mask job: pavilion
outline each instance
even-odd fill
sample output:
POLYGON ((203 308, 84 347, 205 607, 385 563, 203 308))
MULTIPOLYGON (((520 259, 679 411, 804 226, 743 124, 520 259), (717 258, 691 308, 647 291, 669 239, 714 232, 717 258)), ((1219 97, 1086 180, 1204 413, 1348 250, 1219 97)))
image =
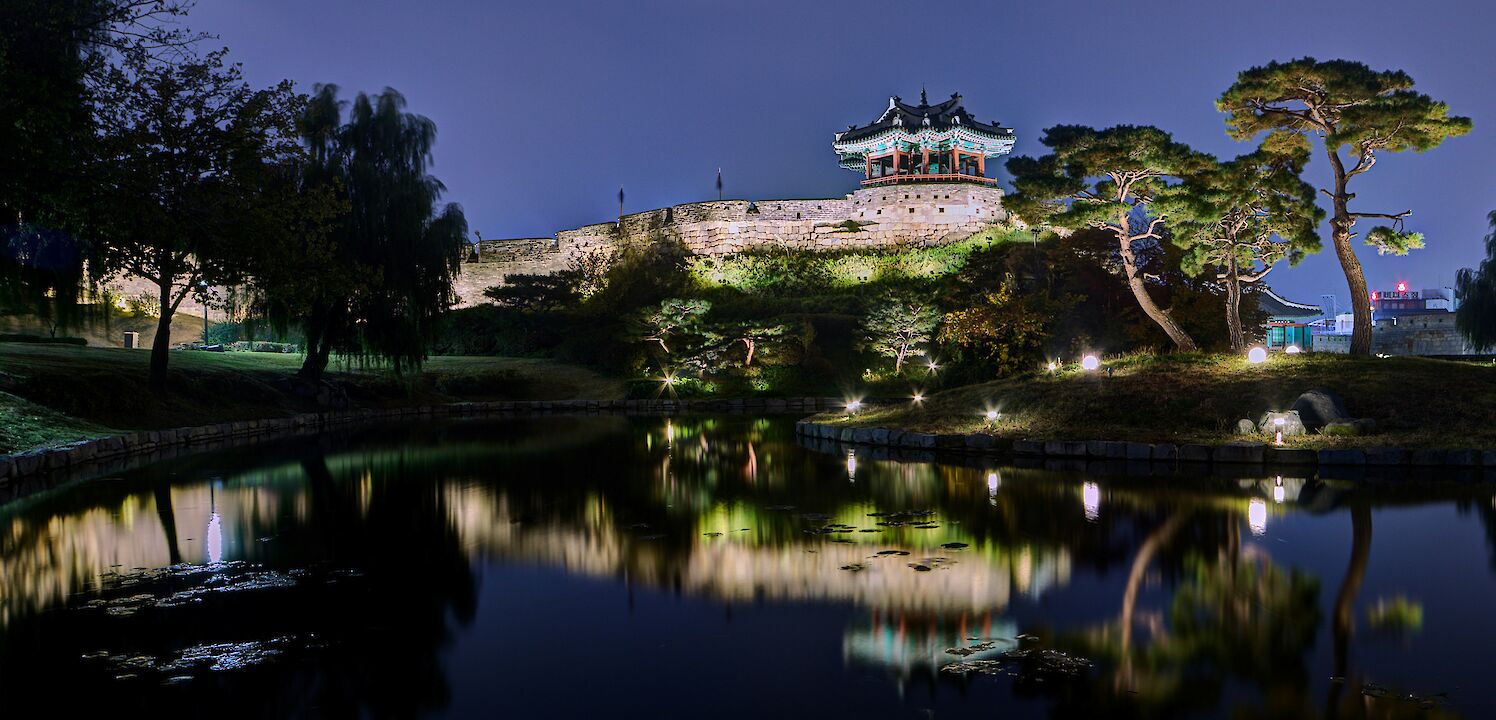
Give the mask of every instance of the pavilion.
POLYGON ((851 126, 845 131, 836 134, 833 145, 843 168, 864 173, 863 187, 922 182, 961 182, 995 186, 998 180, 985 176, 986 158, 1008 154, 1014 146, 1015 137, 1011 129, 976 120, 963 106, 961 94, 955 93, 947 100, 931 106, 922 90, 919 106, 906 103, 897 96, 890 97, 888 107, 876 121, 864 126, 851 126))

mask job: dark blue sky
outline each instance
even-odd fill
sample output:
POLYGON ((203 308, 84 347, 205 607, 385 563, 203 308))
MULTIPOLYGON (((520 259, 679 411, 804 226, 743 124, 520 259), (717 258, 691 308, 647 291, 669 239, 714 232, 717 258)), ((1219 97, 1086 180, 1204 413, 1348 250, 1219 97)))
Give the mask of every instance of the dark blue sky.
MULTIPOLYGON (((1429 247, 1406 258, 1379 258, 1367 247, 1361 251, 1373 289, 1406 280, 1415 288, 1452 284, 1456 268, 1480 261, 1488 211, 1496 210, 1496 39, 1496 4, 1482 0, 1237 1, 880 2, 666 0, 659 2, 549 0, 532 2, 344 0, 199 0, 189 24, 218 36, 258 85, 289 77, 308 91, 315 82, 337 83, 346 92, 394 87, 439 127, 435 172, 485 238, 536 236, 615 217, 617 188, 625 186, 629 211, 711 198, 716 168, 722 167, 729 196, 749 199, 840 196, 856 188, 857 176, 836 166, 831 133, 876 118, 892 93, 913 100, 924 85, 933 100, 959 90, 976 117, 1015 128, 1018 154, 1042 154, 1041 129, 1057 123, 1158 125, 1198 148, 1226 157, 1251 150, 1228 139, 1212 101, 1248 66, 1306 55, 1360 60, 1376 68, 1404 68, 1430 94, 1475 120, 1475 131, 1425 154, 1386 155, 1372 172, 1354 180, 1355 208, 1371 211, 1415 210, 1409 228, 1426 233, 1429 247)), ((1344 308, 1346 288, 1325 234, 1326 250, 1293 269, 1274 270, 1273 285, 1294 298, 1316 303, 1320 293, 1336 293, 1344 308)), ((1310 180, 1323 186, 1328 169, 1321 154, 1309 165, 1310 180)))

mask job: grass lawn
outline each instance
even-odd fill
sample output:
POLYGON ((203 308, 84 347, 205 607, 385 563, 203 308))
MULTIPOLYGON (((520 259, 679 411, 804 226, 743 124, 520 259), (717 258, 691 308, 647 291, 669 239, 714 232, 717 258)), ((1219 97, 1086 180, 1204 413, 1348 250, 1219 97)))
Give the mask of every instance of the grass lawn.
POLYGON ((1052 376, 1041 372, 929 394, 921 404, 901 403, 865 409, 854 418, 827 415, 823 421, 944 433, 988 431, 1007 438, 1128 440, 1144 442, 1222 442, 1242 438, 1233 434, 1237 420, 1250 417, 1255 423, 1266 410, 1287 410, 1299 393, 1314 388, 1328 388, 1341 394, 1353 416, 1374 418, 1377 424, 1376 434, 1359 437, 1332 437, 1315 434, 1287 440, 1287 445, 1310 448, 1387 446, 1459 448, 1496 448, 1496 367, 1486 364, 1416 358, 1352 358, 1330 354, 1274 355, 1262 365, 1251 365, 1239 356, 1191 354, 1154 356, 1139 355, 1109 360, 1101 371, 1087 373, 1072 365, 1052 376), (987 409, 1002 412, 999 421, 989 424, 984 416, 987 409))
MULTIPOLYGON (((287 415, 319 409, 314 400, 297 394, 291 378, 302 361, 297 354, 172 352, 170 391, 158 395, 147 386, 149 351, 21 343, 0 343, 0 453, 102 435, 112 431, 174 427, 287 415)), ((487 357, 433 357, 419 373, 397 378, 385 368, 333 365, 326 378, 344 389, 354 407, 379 407, 475 400, 542 399, 613 399, 623 397, 623 384, 583 368, 542 360, 487 357)))

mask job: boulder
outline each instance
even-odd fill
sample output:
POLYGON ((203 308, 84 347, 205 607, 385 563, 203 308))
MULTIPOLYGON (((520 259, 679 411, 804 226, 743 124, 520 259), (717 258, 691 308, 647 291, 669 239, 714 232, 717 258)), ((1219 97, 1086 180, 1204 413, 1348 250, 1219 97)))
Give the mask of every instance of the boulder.
POLYGON ((1257 433, 1256 427, 1250 419, 1243 418, 1237 421, 1236 428, 1236 433, 1242 435, 1249 435, 1257 433))
POLYGON ((1305 428, 1309 431, 1319 430, 1329 423, 1349 420, 1349 414, 1342 398, 1332 390, 1322 389, 1312 389, 1300 395, 1291 406, 1291 410, 1297 412, 1305 428))
POLYGON ((1263 433, 1273 437, 1278 432, 1282 432, 1283 437, 1305 435, 1307 431, 1298 412, 1293 410, 1285 412, 1268 412, 1264 414, 1258 424, 1258 429, 1263 433))

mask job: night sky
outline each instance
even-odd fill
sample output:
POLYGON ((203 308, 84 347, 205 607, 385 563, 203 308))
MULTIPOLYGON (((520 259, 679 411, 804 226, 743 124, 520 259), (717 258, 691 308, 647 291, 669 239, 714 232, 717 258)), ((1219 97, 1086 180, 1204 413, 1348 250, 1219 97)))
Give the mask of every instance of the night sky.
MULTIPOLYGON (((626 187, 628 212, 715 198, 715 172, 722 167, 728 197, 755 199, 841 196, 855 189, 859 175, 837 168, 832 133, 877 118, 893 93, 914 101, 924 86, 933 102, 960 90, 974 116, 1016 129, 1016 154, 1042 154, 1041 129, 1057 123, 1157 125, 1195 147, 1224 157, 1249 152, 1253 146, 1229 140, 1213 102, 1242 68, 1302 56, 1360 60, 1377 69, 1404 69, 1429 94, 1475 121, 1475 131, 1425 154, 1384 154, 1375 170, 1352 181, 1354 211, 1415 211, 1408 228, 1426 233, 1428 247, 1405 258, 1378 258, 1369 247, 1360 250, 1372 288, 1452 286, 1456 269, 1480 261, 1487 213, 1496 209, 1496 39, 1496 2, 1435 0, 1196 2, 861 2, 676 0, 661 2, 547 0, 543 2, 336 0, 199 0, 188 25, 217 35, 256 85, 291 77, 308 93, 315 83, 338 83, 347 94, 393 87, 439 126, 435 172, 484 238, 533 237, 616 217, 616 190, 626 187)), ((1295 268, 1275 270, 1270 282, 1282 293, 1307 303, 1333 292, 1346 307, 1346 286, 1323 230, 1325 250, 1295 268)), ((1321 152, 1309 165, 1309 180, 1323 187, 1330 173, 1321 152)))

